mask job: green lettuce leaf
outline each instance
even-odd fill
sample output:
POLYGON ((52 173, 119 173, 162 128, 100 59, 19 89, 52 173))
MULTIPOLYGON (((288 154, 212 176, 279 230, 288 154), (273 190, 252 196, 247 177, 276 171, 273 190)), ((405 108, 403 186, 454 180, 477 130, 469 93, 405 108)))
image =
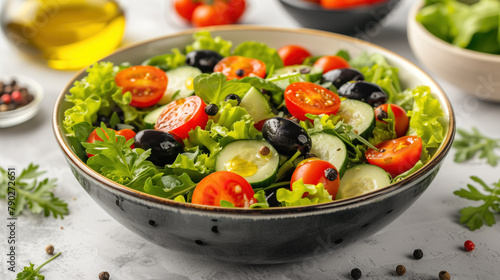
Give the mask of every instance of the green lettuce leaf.
POLYGON ((333 201, 332 197, 324 187, 322 183, 316 185, 308 184, 304 184, 302 178, 292 184, 292 191, 285 188, 281 188, 277 190, 276 195, 277 200, 284 206, 298 206, 315 204, 320 203, 333 201), (306 197, 302 196, 307 193, 306 197))
POLYGON ((186 58, 184 54, 182 54, 178 48, 174 48, 171 53, 161 55, 150 58, 143 62, 142 65, 148 65, 153 66, 159 68, 164 71, 166 71, 185 65, 185 62, 186 58))
POLYGON ((266 195, 265 191, 261 190, 259 190, 254 194, 254 198, 258 201, 249 206, 249 208, 269 208, 269 205, 266 199, 266 195))
POLYGON ((195 77, 193 81, 194 92, 208 104, 212 103, 217 104, 225 99, 227 95, 231 94, 235 94, 241 97, 245 95, 252 86, 250 84, 241 82, 237 80, 233 80, 227 81, 227 77, 221 73, 214 73, 210 74, 202 74, 195 77))
POLYGON ((440 144, 444 139, 445 134, 445 130, 442 123, 442 118, 444 117, 444 113, 441 108, 439 101, 431 95, 430 88, 426 86, 420 86, 412 90, 414 101, 413 110, 409 111, 408 114, 410 121, 409 135, 415 135, 421 137, 423 144, 423 155, 422 159, 424 163, 427 162, 429 149, 438 148, 440 144))
POLYGON ((210 31, 199 31, 193 35, 194 42, 191 44, 186 46, 186 53, 196 50, 211 50, 217 52, 223 56, 229 56, 233 42, 224 40, 219 36, 212 38, 210 31))
POLYGON ((184 194, 196 187, 196 183, 191 180, 190 176, 184 173, 178 176, 174 175, 167 175, 149 179, 144 186, 144 190, 146 193, 170 199, 173 199, 177 201, 186 202, 184 198, 184 194), (178 198, 182 196, 182 199, 178 198), (152 182, 156 182, 155 184, 152 182))
POLYGON ((281 68, 284 66, 283 62, 276 49, 268 47, 266 44, 258 42, 252 41, 246 41, 237 46, 232 54, 235 55, 242 56, 257 59, 265 63, 267 71, 268 70, 281 68))

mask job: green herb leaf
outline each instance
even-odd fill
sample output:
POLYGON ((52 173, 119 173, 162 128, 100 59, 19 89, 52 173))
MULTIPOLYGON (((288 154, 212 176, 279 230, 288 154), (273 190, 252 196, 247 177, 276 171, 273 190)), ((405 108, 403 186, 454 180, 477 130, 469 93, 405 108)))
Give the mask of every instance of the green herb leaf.
POLYGON ((475 127, 473 127, 471 132, 466 131, 462 129, 457 129, 457 133, 460 138, 454 140, 453 146, 456 151, 454 159, 455 162, 460 163, 464 162, 473 158, 478 155, 480 159, 485 159, 488 164, 492 166, 496 166, 500 157, 495 151, 496 149, 500 148, 500 139, 493 139, 488 137, 484 135, 475 127))
POLYGON ((245 95, 252 86, 247 83, 243 83, 237 80, 233 80, 227 81, 227 77, 221 73, 214 73, 210 74, 202 74, 195 77, 193 81, 194 92, 208 104, 212 103, 217 104, 225 99, 226 96, 232 93, 242 97, 245 95))
POLYGON ((60 255, 61 255, 61 251, 39 266, 35 269, 34 264, 30 263, 30 266, 25 266, 23 270, 17 274, 16 280, 44 280, 45 278, 44 276, 39 273, 39 272, 43 266, 44 266, 56 258, 60 255))
POLYGON ((27 207, 33 214, 38 214, 43 212, 45 217, 49 216, 52 214, 54 218, 62 218, 69 213, 68 207, 67 203, 54 195, 53 190, 56 186, 56 179, 50 179, 46 178, 41 180, 38 178, 46 172, 44 171, 39 171, 39 165, 30 164, 27 168, 23 169, 16 179, 15 184, 8 184, 9 180, 8 174, 6 170, 0 167, 0 182, 2 186, 0 189, 0 197, 3 198, 7 197, 7 192, 10 191, 9 188, 13 189, 15 193, 14 206, 15 204, 14 211, 10 213, 13 216, 19 216, 27 207))
POLYGON ((484 203, 479 206, 472 206, 466 207, 460 210, 461 217, 460 219, 460 223, 465 224, 469 229, 473 231, 480 228, 485 224, 491 226, 496 223, 495 219, 494 212, 500 212, 500 180, 491 187, 488 186, 484 181, 477 177, 473 176, 470 178, 480 185, 487 194, 481 192, 471 184, 467 184, 467 189, 461 189, 454 192, 454 194, 460 197, 475 201, 481 201, 484 203))

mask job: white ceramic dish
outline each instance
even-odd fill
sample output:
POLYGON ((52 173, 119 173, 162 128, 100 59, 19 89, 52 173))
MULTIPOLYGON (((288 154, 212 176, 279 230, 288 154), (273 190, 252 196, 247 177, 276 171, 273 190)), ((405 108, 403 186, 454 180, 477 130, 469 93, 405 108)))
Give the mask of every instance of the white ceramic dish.
POLYGON ((22 87, 26 87, 28 91, 32 94, 34 98, 31 102, 24 106, 13 110, 8 111, 0 112, 0 128, 9 127, 17 125, 27 121, 32 118, 38 113, 44 93, 42 86, 36 81, 30 78, 20 75, 14 75, 10 76, 1 76, 0 81, 9 83, 13 80, 16 80, 17 84, 22 87))
POLYGON ((484 53, 461 48, 444 41, 436 37, 431 33, 421 24, 416 19, 416 15, 423 5, 422 1, 417 1, 412 7, 409 13, 407 27, 408 39, 413 52, 419 61, 440 77, 452 84, 458 88, 481 99, 500 102, 500 55, 484 53))

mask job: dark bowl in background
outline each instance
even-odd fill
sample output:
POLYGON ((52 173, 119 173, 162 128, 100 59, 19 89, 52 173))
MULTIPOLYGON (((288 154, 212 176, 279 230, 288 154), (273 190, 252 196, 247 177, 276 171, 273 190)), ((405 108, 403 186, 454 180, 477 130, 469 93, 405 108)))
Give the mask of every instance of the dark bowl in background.
POLYGON ((278 0, 281 4, 290 15, 303 27, 338 33, 353 36, 360 37, 364 34, 381 27, 382 20, 395 9, 400 0, 388 0, 381 3, 374 4, 369 6, 365 5, 353 8, 339 9, 324 9, 318 4, 309 2, 302 0, 278 0))

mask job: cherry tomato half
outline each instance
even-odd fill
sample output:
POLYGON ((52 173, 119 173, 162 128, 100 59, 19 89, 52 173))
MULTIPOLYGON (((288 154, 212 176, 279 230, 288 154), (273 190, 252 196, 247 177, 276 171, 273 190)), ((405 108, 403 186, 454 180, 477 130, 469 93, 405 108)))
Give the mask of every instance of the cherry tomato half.
POLYGON ((297 82, 289 85, 285 90, 284 94, 285 100, 285 104, 289 112, 295 117, 300 120, 305 120, 308 118, 304 115, 307 113, 318 115, 325 114, 336 114, 340 107, 341 100, 336 94, 331 91, 316 84, 308 82, 297 82))
POLYGON ((221 72, 226 76, 228 80, 235 79, 240 79, 247 76, 254 77, 259 77, 264 78, 266 75, 266 68, 265 63, 261 61, 256 59, 239 56, 228 56, 219 61, 214 67, 214 72, 221 72))
MULTIPOLYGON (((120 135, 125 137, 127 141, 134 138, 136 134, 133 130, 129 129, 124 129, 117 131, 115 129, 115 133, 117 136, 120 135)), ((103 141, 103 139, 97 135, 97 129, 102 129, 100 128, 95 128, 90 134, 87 139, 87 143, 93 143, 96 141, 103 141)), ((88 158, 89 157, 95 156, 92 154, 87 154, 88 158)), ((133 143, 131 146, 132 150, 134 147, 133 143)))
POLYGON ((167 87, 168 81, 166 73, 160 69, 152 66, 144 66, 135 66, 124 69, 117 73, 115 77, 115 81, 118 86, 122 88, 122 92, 125 93, 129 91, 132 93, 132 100, 130 106, 142 108, 154 105, 161 99, 167 87))
POLYGON ((314 67, 318 67, 323 69, 323 74, 328 72, 331 70, 342 68, 350 68, 350 66, 348 62, 343 58, 339 56, 322 56, 318 60, 317 59, 313 65, 314 67))
POLYGON ((387 0, 320 0, 320 4, 323 8, 328 9, 349 8, 362 5, 371 5, 379 2, 383 2, 387 0))
POLYGON ((155 129, 158 130, 170 133, 179 138, 184 139, 188 138, 188 132, 199 126, 205 128, 208 121, 208 116, 205 112, 205 108, 206 106, 203 100, 197 96, 191 96, 189 97, 173 101, 167 105, 160 115, 155 125, 155 129))
POLYGON ((311 55, 308 50, 300 46, 296 45, 288 45, 278 49, 278 53, 282 60, 284 64, 284 66, 299 65, 303 63, 305 59, 311 56, 311 55))
POLYGON ((179 15, 183 18, 189 21, 191 21, 193 13, 196 7, 197 7, 202 4, 201 3, 200 1, 186 0, 174 0, 174 8, 179 15))
POLYGON ((235 173, 228 171, 217 171, 207 176, 199 182, 193 192, 192 201, 193 204, 198 204, 214 206, 221 206, 220 203, 222 199, 232 203, 236 207, 247 207, 255 202, 254 195, 254 191, 249 183, 241 176, 235 173))
POLYGON ((417 163, 421 156, 422 148, 422 141, 420 137, 416 136, 404 136, 402 137, 382 142, 376 145, 380 152, 370 148, 366 151, 365 156, 369 163, 380 167, 394 177, 412 168, 417 163))
POLYGON ((397 137, 401 137, 407 134, 409 126, 409 119, 407 115, 405 110, 401 107, 395 104, 382 104, 374 109, 376 120, 381 122, 386 123, 386 122, 382 120, 388 118, 388 107, 390 106, 395 118, 395 130, 397 137))
POLYGON ((311 158, 303 161, 299 164, 293 173, 291 178, 290 185, 292 189, 292 184, 300 179, 302 179, 305 184, 312 184, 316 185, 321 182, 325 187, 325 188, 333 198, 335 198, 340 184, 340 177, 336 168, 334 165, 327 161, 315 158, 311 158))

